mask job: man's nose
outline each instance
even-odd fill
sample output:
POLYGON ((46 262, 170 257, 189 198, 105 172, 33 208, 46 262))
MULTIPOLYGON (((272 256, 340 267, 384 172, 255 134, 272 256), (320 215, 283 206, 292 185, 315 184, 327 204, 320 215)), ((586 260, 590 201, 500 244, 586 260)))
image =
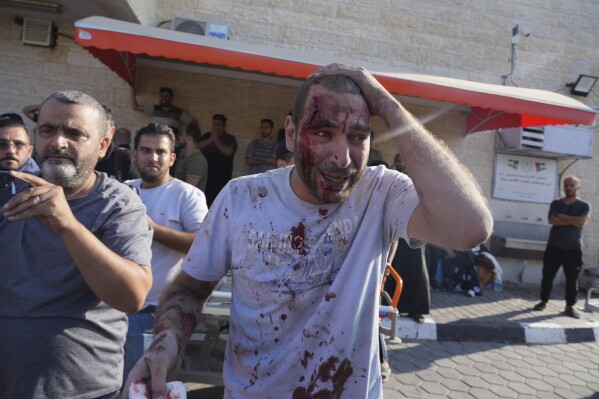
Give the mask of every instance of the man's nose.
POLYGON ((350 151, 349 144, 345 138, 346 137, 342 137, 331 143, 331 154, 329 160, 334 163, 337 167, 342 168, 347 168, 351 163, 350 151))
POLYGON ((58 132, 60 133, 54 135, 53 139, 50 145, 54 148, 59 149, 68 147, 68 141, 65 136, 64 132, 58 132))
POLYGON ((5 150, 7 154, 16 154, 17 152, 17 146, 15 143, 9 142, 7 143, 6 144, 6 150, 5 150))

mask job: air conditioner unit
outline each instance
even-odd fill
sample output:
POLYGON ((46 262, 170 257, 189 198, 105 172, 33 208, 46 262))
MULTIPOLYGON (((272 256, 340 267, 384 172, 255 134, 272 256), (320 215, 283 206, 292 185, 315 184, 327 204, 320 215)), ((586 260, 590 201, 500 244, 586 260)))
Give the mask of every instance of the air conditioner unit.
POLYGON ((25 18, 23 23, 22 42, 27 45, 50 47, 54 47, 56 44, 56 29, 52 22, 48 20, 38 20, 25 18))
POLYGON ((186 18, 174 17, 171 23, 171 30, 205 36, 206 34, 207 22, 203 21, 195 20, 186 18))
POLYGON ((530 153, 534 153, 540 156, 544 154, 563 157, 569 157, 592 158, 594 135, 592 130, 570 126, 549 126, 503 129, 499 129, 499 134, 505 146, 504 149, 530 153))
POLYGON ((228 39, 228 29, 227 25, 179 17, 173 17, 171 24, 171 30, 211 37, 221 39, 228 39))

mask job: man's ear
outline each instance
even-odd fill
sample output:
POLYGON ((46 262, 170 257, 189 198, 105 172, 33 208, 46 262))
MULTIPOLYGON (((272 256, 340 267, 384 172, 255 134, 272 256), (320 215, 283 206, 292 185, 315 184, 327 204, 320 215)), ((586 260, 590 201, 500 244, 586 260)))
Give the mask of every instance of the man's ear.
POLYGON ((293 117, 288 115, 286 118, 285 125, 285 132, 286 146, 289 151, 293 153, 294 153, 295 141, 295 126, 292 118, 293 117))
POLYGON ((176 153, 172 152, 171 155, 171 157, 169 165, 171 168, 174 164, 176 159, 176 153))
POLYGON ((101 159, 105 157, 107 150, 107 149, 110 144, 112 139, 111 135, 108 135, 108 134, 101 138, 99 145, 99 159, 101 159))

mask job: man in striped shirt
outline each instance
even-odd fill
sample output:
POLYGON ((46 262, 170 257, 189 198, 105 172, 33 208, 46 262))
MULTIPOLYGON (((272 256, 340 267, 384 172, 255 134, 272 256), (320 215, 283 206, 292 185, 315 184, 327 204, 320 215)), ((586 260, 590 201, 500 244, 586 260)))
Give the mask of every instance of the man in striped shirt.
POLYGON ((246 163, 249 167, 249 174, 256 174, 265 172, 276 167, 276 157, 275 159, 276 142, 272 137, 272 133, 274 124, 271 119, 262 119, 260 127, 260 138, 252 141, 247 147, 245 156, 246 158, 246 163))

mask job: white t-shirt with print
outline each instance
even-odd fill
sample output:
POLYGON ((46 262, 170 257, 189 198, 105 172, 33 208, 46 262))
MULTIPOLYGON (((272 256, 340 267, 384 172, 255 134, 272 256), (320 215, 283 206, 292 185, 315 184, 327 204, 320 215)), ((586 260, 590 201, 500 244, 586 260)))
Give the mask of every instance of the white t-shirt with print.
MULTIPOLYGON (((141 188, 141 179, 136 179, 125 183, 137 188, 142 201, 147 209, 147 213, 155 223, 178 231, 191 232, 198 231, 208 210, 204 193, 196 187, 174 178, 168 183, 154 188, 146 189, 141 188)), ((152 253, 151 265, 153 277, 153 283, 143 307, 150 305, 157 305, 159 297, 165 285, 174 279, 180 270, 181 264, 186 254, 172 249, 154 240, 151 247, 152 253)))
POLYGON ((364 399, 382 397, 378 348, 378 301, 381 278, 390 244, 400 237, 407 238, 407 226, 419 199, 408 176, 380 167, 367 169, 347 200, 337 204, 316 205, 307 203, 296 196, 290 186, 290 167, 233 180, 223 189, 210 209, 196 239, 182 269, 197 280, 217 281, 230 270, 233 282, 229 340, 225 356, 224 377, 226 398, 285 398, 314 396, 364 399))

